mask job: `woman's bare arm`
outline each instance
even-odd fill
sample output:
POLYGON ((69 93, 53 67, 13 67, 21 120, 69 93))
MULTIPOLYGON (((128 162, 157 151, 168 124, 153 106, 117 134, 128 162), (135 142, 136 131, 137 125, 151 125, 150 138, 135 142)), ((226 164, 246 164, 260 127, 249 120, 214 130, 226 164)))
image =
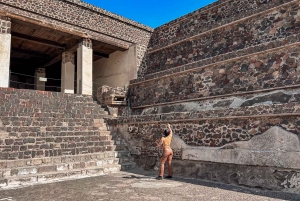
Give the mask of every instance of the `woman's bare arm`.
POLYGON ((169 123, 167 126, 169 130, 170 133, 169 136, 173 136, 171 135, 173 134, 169 123))

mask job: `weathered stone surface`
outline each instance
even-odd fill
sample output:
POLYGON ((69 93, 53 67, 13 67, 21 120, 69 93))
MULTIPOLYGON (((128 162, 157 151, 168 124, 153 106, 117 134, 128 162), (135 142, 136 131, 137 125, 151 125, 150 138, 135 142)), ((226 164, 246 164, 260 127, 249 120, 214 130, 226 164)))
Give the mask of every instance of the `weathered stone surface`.
MULTIPOLYGON (((226 26, 221 29, 214 30, 197 37, 176 44, 161 50, 154 52, 150 52, 148 61, 149 63, 147 70, 147 74, 149 74, 179 66, 219 55, 225 54, 231 52, 235 57, 240 56, 235 54, 235 51, 247 48, 248 54, 256 51, 249 52, 250 48, 256 45, 276 40, 280 40, 296 33, 295 31, 299 29, 299 23, 294 20, 297 19, 297 12, 299 5, 295 2, 288 5, 279 7, 275 10, 270 10, 269 12, 261 14, 246 20, 242 20, 230 26, 226 26)), ((265 50, 267 45, 265 46, 263 50, 265 50)))
POLYGON ((48 23, 65 28, 69 27, 74 30, 86 33, 92 37, 101 38, 107 42, 128 46, 132 43, 137 43, 143 45, 147 45, 151 35, 152 29, 146 26, 117 15, 111 13, 81 1, 80 2, 70 1, 26 1, 2 0, 0 2, 2 11, 34 19, 44 19, 48 23))
MULTIPOLYGON (((159 80, 151 80, 135 85, 130 86, 131 93, 135 95, 134 96, 131 101, 133 107, 143 106, 191 99, 229 95, 233 93, 252 92, 260 90, 274 90, 279 87, 286 87, 299 84, 299 81, 297 77, 299 70, 295 64, 291 64, 286 60, 293 58, 297 63, 299 60, 299 54, 294 54, 300 51, 299 47, 293 47, 295 48, 282 49, 275 52, 262 54, 241 59, 236 61, 232 61, 222 64, 210 66, 205 68, 201 68, 194 71, 178 74, 174 74, 159 80), (242 65, 248 65, 248 72, 242 71, 242 65), (226 69, 227 74, 220 74, 219 69, 226 69), (262 65, 258 68, 254 66, 259 61, 262 65), (273 72, 279 73, 274 76, 273 72)), ((271 97, 276 102, 288 102, 287 97, 271 97)), ((249 103, 247 105, 255 104, 255 102, 249 103)))
POLYGON ((229 23, 258 13, 285 3, 289 2, 291 1, 276 1, 272 0, 264 1, 250 0, 241 2, 238 0, 233 1, 228 1, 220 3, 220 0, 207 6, 182 17, 174 20, 160 27, 156 28, 151 38, 150 45, 150 49, 154 50, 165 46, 185 39, 199 34, 229 23))
MULTIPOLYGON (((224 110, 231 108, 233 109, 238 108, 242 109, 238 112, 246 114, 247 115, 251 114, 249 106, 257 106, 261 105, 262 107, 267 106, 271 106, 275 104, 283 103, 287 103, 298 102, 300 99, 300 90, 296 89, 291 89, 287 90, 275 90, 271 92, 263 93, 255 93, 250 95, 230 96, 222 99, 218 98, 210 99, 205 99, 197 101, 191 101, 164 105, 153 107, 148 107, 144 109, 136 109, 132 111, 132 114, 137 115, 150 115, 172 113, 178 113, 183 112, 185 113, 190 112, 194 112, 198 113, 202 110, 205 114, 207 110, 214 114, 214 110, 223 110, 223 116, 226 116, 227 112, 224 110)), ((258 110, 256 114, 262 114, 258 110)))
MULTIPOLYGON (((100 167, 115 164, 120 160, 101 160, 106 157, 117 157, 130 156, 128 151, 113 152, 116 147, 111 143, 111 139, 124 139, 123 144, 117 144, 118 148, 126 146, 135 157, 138 164, 146 169, 158 169, 161 152, 157 147, 166 123, 171 122, 174 135, 172 146, 174 153, 174 158, 187 160, 175 163, 184 175, 249 186, 269 189, 295 192, 299 192, 300 149, 299 145, 300 125, 299 86, 300 64, 299 31, 299 2, 287 0, 274 1, 241 0, 221 1, 156 29, 149 46, 147 45, 153 30, 79 1, 0 1, 1 9, 9 16, 15 15, 26 19, 30 18, 46 26, 55 24, 57 29, 71 30, 82 37, 80 33, 84 33, 86 37, 125 48, 135 43, 139 79, 133 81, 128 92, 130 106, 134 106, 133 111, 122 108, 113 109, 112 113, 138 116, 133 116, 100 121, 107 113, 94 104, 92 97, 9 89, 0 89, 0 157, 3 168, 12 168, 0 172, 3 177, 22 175, 24 180, 13 178, 0 184, 30 182, 31 174, 51 172, 47 175, 31 177, 40 182, 56 178, 90 174, 95 175, 120 171, 120 166, 100 167), (106 130, 106 122, 114 134, 110 136, 99 128, 106 130)), ((11 23, 1 24, 0 30, 4 33, 9 34, 11 23)), ((124 169, 133 165, 125 164, 124 169)))
POLYGON ((299 138, 295 135, 286 131, 279 127, 272 127, 267 131, 260 135, 255 136, 250 140, 246 142, 236 142, 225 146, 222 148, 229 149, 227 148, 240 149, 254 150, 263 151, 274 151, 295 152, 300 152, 300 145, 299 138))
POLYGON ((97 89, 97 99, 101 105, 107 105, 111 106, 120 105, 126 105, 126 100, 127 90, 123 88, 119 87, 115 88, 104 85, 97 89))
POLYGON ((175 174, 196 178, 209 180, 231 184, 241 185, 249 187, 253 187, 271 190, 299 193, 299 173, 297 170, 293 171, 281 168, 271 167, 267 167, 239 165, 233 164, 211 163, 198 161, 180 160, 174 160, 173 165, 175 174))
POLYGON ((182 159, 191 160, 195 160, 211 162, 224 163, 260 166, 279 167, 283 168, 298 169, 300 160, 300 145, 299 140, 297 136, 291 133, 287 132, 282 129, 278 127, 273 127, 261 135, 255 136, 250 140, 245 142, 237 142, 230 144, 226 145, 220 149, 210 148, 197 148, 189 147, 183 148, 182 159))

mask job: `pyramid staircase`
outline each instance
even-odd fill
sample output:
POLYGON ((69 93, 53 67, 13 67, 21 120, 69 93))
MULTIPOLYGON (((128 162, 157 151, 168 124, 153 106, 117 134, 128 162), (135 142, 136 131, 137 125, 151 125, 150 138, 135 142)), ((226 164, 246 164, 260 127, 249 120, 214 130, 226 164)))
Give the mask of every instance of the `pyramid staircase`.
POLYGON ((123 140, 114 141, 107 128, 104 118, 108 116, 107 112, 90 96, 28 90, 20 90, 9 88, 0 88, 0 188, 60 180, 102 175, 119 172, 121 170, 127 170, 135 167, 135 163, 124 145, 123 140))

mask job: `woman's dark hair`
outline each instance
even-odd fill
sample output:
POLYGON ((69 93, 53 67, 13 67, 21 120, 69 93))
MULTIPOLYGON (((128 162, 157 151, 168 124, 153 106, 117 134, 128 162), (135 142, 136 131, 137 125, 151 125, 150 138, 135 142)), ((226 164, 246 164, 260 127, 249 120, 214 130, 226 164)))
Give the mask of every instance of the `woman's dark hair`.
POLYGON ((164 130, 164 134, 166 138, 170 133, 170 131, 168 130, 164 130))

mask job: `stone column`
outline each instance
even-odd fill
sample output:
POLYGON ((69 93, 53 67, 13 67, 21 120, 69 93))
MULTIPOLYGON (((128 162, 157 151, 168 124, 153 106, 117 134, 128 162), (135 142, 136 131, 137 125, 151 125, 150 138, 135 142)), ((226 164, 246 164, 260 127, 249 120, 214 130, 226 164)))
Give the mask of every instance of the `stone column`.
POLYGON ((73 52, 65 52, 62 54, 62 58, 61 75, 61 92, 65 93, 69 93, 74 94, 74 84, 75 66, 75 57, 73 52))
POLYGON ((79 94, 92 95, 93 93, 93 65, 93 57, 92 42, 88 39, 84 39, 79 45, 78 49, 77 50, 77 93, 79 94))
POLYGON ((45 68, 37 68, 35 74, 35 88, 36 90, 45 91, 46 79, 46 72, 45 68))
POLYGON ((11 25, 10 18, 0 16, 0 87, 9 87, 10 77, 10 63, 11 45, 11 25))

